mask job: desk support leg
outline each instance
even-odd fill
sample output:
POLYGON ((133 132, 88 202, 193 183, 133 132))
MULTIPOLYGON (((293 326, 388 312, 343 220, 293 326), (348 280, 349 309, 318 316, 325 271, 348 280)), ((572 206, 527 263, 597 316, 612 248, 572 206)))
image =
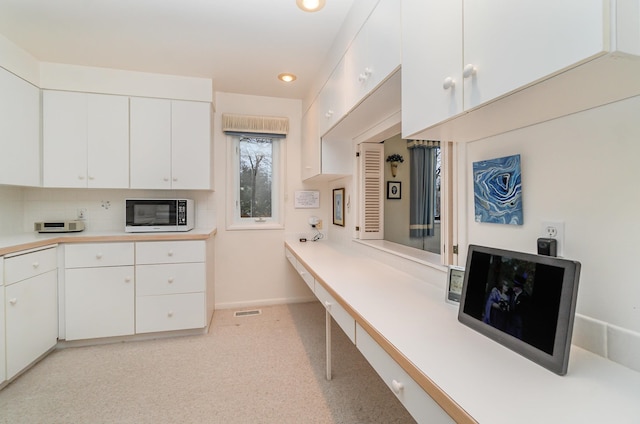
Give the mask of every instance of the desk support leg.
POLYGON ((326 309, 326 379, 331 381, 331 315, 328 309, 326 309))

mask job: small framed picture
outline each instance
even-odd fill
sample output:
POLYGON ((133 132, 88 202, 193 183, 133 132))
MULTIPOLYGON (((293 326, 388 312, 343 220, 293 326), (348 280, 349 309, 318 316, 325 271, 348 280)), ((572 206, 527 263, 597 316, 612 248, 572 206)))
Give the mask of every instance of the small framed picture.
POLYGON ((345 189, 343 188, 333 189, 333 224, 341 226, 345 226, 344 217, 344 205, 345 189))
POLYGON ((447 280, 446 301, 449 303, 459 303, 461 297, 464 278, 465 268, 460 266, 449 265, 448 270, 447 280))
POLYGON ((401 199, 401 182, 395 181, 387 181, 387 199, 401 199))

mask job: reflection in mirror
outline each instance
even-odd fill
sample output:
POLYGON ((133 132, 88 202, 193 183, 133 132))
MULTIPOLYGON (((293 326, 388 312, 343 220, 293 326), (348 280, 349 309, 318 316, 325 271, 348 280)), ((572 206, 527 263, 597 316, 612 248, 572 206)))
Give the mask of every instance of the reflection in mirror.
POLYGON ((385 186, 384 207, 384 240, 435 253, 440 254, 440 242, 441 238, 440 223, 441 154, 438 142, 425 142, 418 140, 405 140, 398 135, 384 141, 385 168, 384 173, 385 186))

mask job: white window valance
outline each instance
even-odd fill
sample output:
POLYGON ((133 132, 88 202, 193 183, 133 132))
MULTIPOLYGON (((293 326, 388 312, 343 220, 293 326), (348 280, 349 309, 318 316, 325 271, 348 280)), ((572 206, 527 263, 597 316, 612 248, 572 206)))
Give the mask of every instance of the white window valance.
POLYGON ((414 148, 420 147, 429 148, 435 148, 440 147, 440 141, 430 140, 408 140, 407 143, 407 148, 411 149, 414 148))
POLYGON ((222 114, 222 130, 226 133, 240 134, 244 133, 278 135, 284 136, 288 133, 289 127, 289 119, 285 117, 257 116, 232 114, 222 114))

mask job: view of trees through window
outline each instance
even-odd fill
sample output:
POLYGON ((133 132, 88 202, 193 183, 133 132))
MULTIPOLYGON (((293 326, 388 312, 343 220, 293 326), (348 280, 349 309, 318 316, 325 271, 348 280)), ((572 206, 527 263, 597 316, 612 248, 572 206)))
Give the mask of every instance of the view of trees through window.
POLYGON ((241 218, 268 218, 272 216, 272 193, 273 171, 273 139, 266 137, 241 136, 239 141, 240 181, 239 189, 240 213, 241 218))

